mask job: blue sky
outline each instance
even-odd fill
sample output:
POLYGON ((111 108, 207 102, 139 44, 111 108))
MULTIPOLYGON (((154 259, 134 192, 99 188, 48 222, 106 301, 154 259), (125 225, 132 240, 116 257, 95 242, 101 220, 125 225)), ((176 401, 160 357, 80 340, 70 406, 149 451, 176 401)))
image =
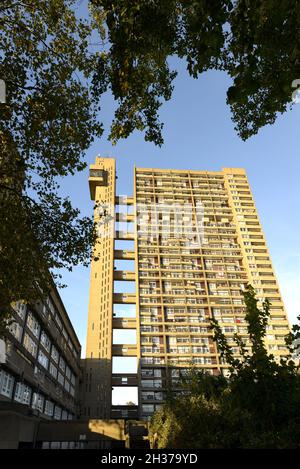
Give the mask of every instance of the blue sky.
MULTIPOLYGON (((96 155, 115 157, 117 161, 117 194, 133 194, 133 170, 134 164, 140 167, 209 170, 219 170, 223 167, 242 167, 246 169, 270 251, 290 320, 294 323, 300 311, 300 257, 299 242, 300 219, 299 215, 300 199, 299 177, 300 169, 299 148, 300 104, 295 106, 293 110, 279 116, 275 124, 262 129, 259 134, 244 143, 236 134, 228 106, 226 104, 226 91, 231 82, 229 78, 221 72, 207 72, 196 80, 190 78, 185 70, 184 62, 172 58, 172 63, 179 71, 172 100, 162 105, 161 118, 164 123, 164 144, 160 149, 151 143, 145 142, 141 133, 136 132, 124 141, 120 141, 114 148, 107 139, 109 125, 113 116, 114 102, 108 93, 103 99, 101 115, 106 131, 102 138, 96 141, 87 152, 86 157, 88 164, 93 163, 96 155)), ((77 266, 72 273, 63 272, 63 281, 69 286, 60 291, 61 295, 84 350, 88 304, 89 269, 77 266)), ((63 180, 62 187, 63 193, 70 196, 74 205, 80 208, 84 214, 91 215, 93 206, 89 199, 88 182, 88 170, 63 180)))

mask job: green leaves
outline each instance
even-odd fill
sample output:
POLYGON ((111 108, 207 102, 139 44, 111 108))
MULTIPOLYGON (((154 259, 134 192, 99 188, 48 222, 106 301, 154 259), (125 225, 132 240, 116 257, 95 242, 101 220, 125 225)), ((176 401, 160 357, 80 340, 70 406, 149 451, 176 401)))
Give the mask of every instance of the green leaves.
POLYGON ((93 249, 94 229, 92 220, 80 216, 78 210, 73 208, 69 200, 58 196, 59 186, 55 179, 84 169, 86 164, 84 160, 85 152, 96 136, 102 136, 102 127, 98 119, 100 90, 96 89, 91 95, 89 77, 96 63, 95 58, 91 57, 88 49, 91 26, 88 22, 77 19, 72 8, 77 3, 72 0, 31 0, 27 2, 2 2, 0 12, 0 76, 7 82, 7 106, 0 114, 0 293, 0 326, 5 324, 12 302, 20 300, 35 301, 40 294, 34 284, 37 279, 45 295, 51 282, 49 271, 63 267, 70 269, 78 263, 88 264, 93 249))
MULTIPOLYGON (((296 32, 300 27, 299 4, 294 1, 259 0, 235 2, 228 0, 165 1, 161 0, 89 0, 89 19, 77 18, 76 0, 32 0, 20 3, 2 0, 0 12, 0 77, 7 83, 7 105, 0 107, 0 184, 11 187, 19 194, 12 202, 13 212, 18 213, 17 206, 23 197, 30 195, 36 204, 45 208, 44 196, 58 196, 56 178, 82 170, 85 166, 85 152, 95 138, 102 135, 103 129, 99 119, 101 95, 110 90, 118 106, 108 135, 113 144, 121 138, 127 138, 136 130, 144 132, 145 139, 157 145, 163 145, 163 125, 158 114, 163 103, 171 99, 177 70, 170 69, 169 57, 177 56, 186 60, 188 72, 195 78, 205 71, 212 69, 225 71, 233 80, 226 94, 238 135, 245 140, 255 134, 265 125, 274 123, 278 114, 286 111, 291 105, 294 80, 300 77, 300 45, 296 32)), ((81 220, 82 226, 75 223, 75 214, 70 207, 69 221, 62 206, 63 202, 52 199, 50 205, 55 228, 57 211, 64 213, 62 221, 66 224, 65 233, 73 233, 74 248, 59 236, 68 254, 61 263, 88 258, 91 250, 82 241, 80 228, 87 229, 87 220, 81 220)), ((40 218, 35 230, 36 241, 46 245, 46 233, 51 231, 49 225, 40 218)), ((56 251, 58 264, 64 251, 56 246, 44 256, 56 251)), ((3 220, 9 215, 6 188, 4 194, 6 210, 3 220)), ((9 248, 11 239, 0 239, 0 245, 9 248)), ((32 215, 28 219, 28 228, 35 223, 32 215)), ((55 264, 52 258, 45 263, 50 267, 55 264)), ((15 246, 19 235, 16 231, 15 246)))
POLYGON ((206 70, 223 70, 234 80, 227 93, 227 102, 231 108, 233 121, 240 137, 245 140, 255 134, 264 126, 274 122, 278 114, 286 111, 290 106, 292 98, 292 82, 300 76, 300 57, 298 40, 294 33, 300 28, 299 5, 293 0, 288 0, 279 4, 277 0, 242 2, 233 2, 228 0, 166 1, 121 0, 113 2, 98 0, 91 0, 97 11, 101 10, 106 18, 109 42, 106 57, 106 68, 113 95, 118 104, 110 138, 115 142, 120 138, 126 138, 135 130, 145 131, 146 138, 161 146, 163 141, 162 128, 158 111, 161 103, 171 98, 175 73, 169 69, 168 60, 171 55, 186 59, 188 73, 195 79, 206 70), (144 118, 146 114, 151 115, 151 119, 144 118))
MULTIPOLYGON (((245 318, 248 324, 248 332, 251 344, 251 351, 248 351, 241 338, 237 334, 234 339, 241 352, 240 358, 234 358, 231 348, 217 321, 212 318, 211 325, 220 355, 230 367, 230 376, 226 379, 221 375, 207 375, 204 370, 192 368, 176 387, 186 392, 176 396, 167 396, 166 402, 162 409, 153 415, 150 425, 150 437, 154 447, 167 448, 300 448, 300 378, 295 364, 289 356, 279 363, 268 353, 264 342, 269 316, 269 303, 265 302, 262 309, 258 308, 254 289, 249 285, 244 294, 246 309, 245 318)), ((296 325, 287 340, 292 352, 295 348, 294 343, 295 339, 299 341, 300 333, 300 326, 296 325)))

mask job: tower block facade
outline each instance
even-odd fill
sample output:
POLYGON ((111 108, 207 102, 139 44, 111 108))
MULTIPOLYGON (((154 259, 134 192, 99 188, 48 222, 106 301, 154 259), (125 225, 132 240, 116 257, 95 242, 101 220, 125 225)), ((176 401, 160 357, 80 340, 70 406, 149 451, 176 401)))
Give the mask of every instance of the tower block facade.
POLYGON ((245 171, 239 168, 225 168, 220 172, 134 168, 134 197, 117 197, 115 191, 115 160, 107 158, 97 158, 91 169, 89 181, 92 199, 100 203, 94 212, 99 221, 98 261, 92 261, 87 343, 86 398, 86 415, 104 418, 148 418, 161 406, 170 387, 177 392, 180 377, 192 365, 213 374, 228 373, 228 366, 221 359, 210 329, 210 318, 216 318, 238 357, 240 352, 232 340, 236 333, 249 345, 242 291, 249 283, 255 288, 260 306, 267 297, 271 302, 270 318, 266 340, 269 349, 279 360, 287 354, 283 337, 289 332, 289 325, 265 239, 245 171), (111 406, 111 386, 138 386, 138 406, 111 406), (112 367, 113 357, 137 357, 137 373, 115 373, 112 367), (136 344, 113 343, 113 329, 136 330, 136 344), (135 293, 114 292, 115 281, 135 281, 135 293), (115 305, 132 305, 136 314, 127 317, 114 314, 115 305), (115 267, 115 260, 134 260, 134 267, 129 270, 115 267), (132 241, 132 249, 120 249, 120 241, 132 241), (124 224, 131 225, 129 231, 121 228, 124 224), (134 210, 127 210, 132 205, 134 210))
POLYGON ((86 345, 84 415, 95 417, 110 418, 111 406, 111 398, 112 352, 113 288, 114 256, 114 239, 113 235, 115 227, 115 191, 116 169, 115 160, 108 158, 96 158, 95 166, 91 164, 89 176, 90 198, 95 201, 94 219, 98 226, 98 237, 95 249, 95 256, 98 260, 93 260, 91 266, 87 337, 86 345))

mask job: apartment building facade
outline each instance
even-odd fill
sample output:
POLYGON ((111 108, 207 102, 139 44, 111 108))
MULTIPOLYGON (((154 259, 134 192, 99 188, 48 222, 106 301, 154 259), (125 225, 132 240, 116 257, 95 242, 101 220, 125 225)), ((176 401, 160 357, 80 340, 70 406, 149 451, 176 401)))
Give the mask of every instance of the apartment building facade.
POLYGON ((90 169, 89 182, 92 200, 96 200, 95 219, 98 225, 97 261, 92 261, 86 357, 85 390, 85 414, 92 417, 111 418, 127 417, 145 419, 161 406, 167 389, 171 387, 176 392, 179 378, 192 364, 212 374, 227 373, 229 368, 221 360, 209 326, 211 317, 217 318, 237 357, 239 352, 233 342, 235 332, 249 345, 242 291, 249 283, 255 287, 260 304, 267 297, 271 303, 271 313, 267 337, 268 349, 279 359, 286 355, 284 336, 290 331, 287 317, 263 232, 245 170, 238 168, 225 168, 218 172, 135 168, 133 178, 134 196, 117 196, 116 191, 116 164, 114 159, 97 157, 90 169), (138 386, 138 406, 119 407, 111 404, 112 387, 138 386), (137 357, 137 373, 127 373, 125 365, 121 373, 114 372, 113 362, 116 357, 137 357), (136 330, 136 344, 114 343, 114 331, 136 330), (127 284, 135 282, 135 292, 126 293, 126 288, 119 291, 114 287, 121 283, 127 284))
POLYGON ((13 306, 14 310, 5 342, 5 349, 0 361, 0 409, 4 411, 9 408, 27 415, 37 416, 42 419, 69 420, 77 418, 79 414, 79 381, 81 377, 80 362, 81 346, 56 288, 54 285, 47 298, 40 301, 33 305, 19 302, 13 306))

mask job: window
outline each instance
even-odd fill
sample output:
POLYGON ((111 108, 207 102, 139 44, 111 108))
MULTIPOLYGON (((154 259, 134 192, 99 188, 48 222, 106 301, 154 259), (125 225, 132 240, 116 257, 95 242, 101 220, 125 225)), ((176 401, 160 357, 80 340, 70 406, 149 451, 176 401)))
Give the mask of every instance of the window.
POLYGON ((57 349, 53 346, 52 345, 51 357, 54 361, 54 362, 58 364, 59 358, 59 353, 57 349))
POLYGON ((64 384, 64 379, 63 375, 59 372, 58 371, 58 376, 57 378, 59 383, 63 386, 64 384))
POLYGON ((62 323, 58 314, 55 314, 55 319, 60 330, 62 329, 62 323))
POLYGON ((66 379, 65 382, 64 387, 67 392, 71 391, 70 390, 70 384, 66 379))
POLYGON ((14 305, 14 309, 22 320, 24 320, 25 316, 26 308, 26 304, 20 301, 14 305))
POLYGON ((50 364, 49 370, 51 375, 56 379, 57 377, 57 369, 53 364, 51 361, 50 364))
POLYGON ((54 412, 54 419, 58 420, 62 419, 61 418, 62 409, 58 406, 56 404, 54 412))
POLYGON ((43 412, 44 401, 44 397, 40 394, 35 392, 34 394, 33 392, 32 408, 38 410, 39 412, 43 412))
POLYGON ((50 311, 53 316, 55 313, 55 308, 50 297, 49 296, 46 300, 46 304, 50 310, 50 311))
POLYGON ((44 414, 50 417, 53 417, 54 407, 54 403, 48 400, 46 400, 44 413, 46 413, 44 414))
POLYGON ((62 333, 66 341, 68 341, 68 334, 65 328, 63 326, 62 333))
POLYGON ((142 376, 153 376, 153 369, 142 369, 141 372, 142 376))
POLYGON ((36 357, 37 353, 37 345, 33 339, 26 333, 25 333, 23 341, 23 344, 26 349, 29 353, 35 357, 36 357))
POLYGON ((39 338, 40 328, 38 321, 35 318, 31 312, 29 312, 27 319, 27 326, 35 336, 35 337, 39 338))
POLYGON ((40 341, 41 345, 48 351, 46 352, 50 352, 51 343, 49 338, 43 330, 41 336, 40 341))
POLYGON ((40 350, 38 356, 38 361, 44 368, 48 369, 48 365, 49 361, 48 357, 40 350))
POLYGON ((154 405, 150 405, 148 404, 146 405, 142 405, 142 409, 143 413, 149 414, 147 413, 153 413, 154 411, 154 405))
POLYGON ((16 385, 14 397, 14 400, 21 403, 28 405, 30 404, 31 392, 32 394, 31 388, 23 383, 19 382, 16 385))
POLYGON ((20 342, 22 338, 22 335, 23 329, 18 322, 14 322, 10 325, 9 329, 10 333, 20 342))
POLYGON ((66 368, 66 377, 70 380, 71 375, 71 371, 69 367, 67 365, 66 368))
POLYGON ((0 372, 0 394, 9 398, 13 397, 12 396, 13 387, 14 381, 14 377, 8 373, 2 370, 0 372))
POLYGON ((59 367, 64 373, 66 365, 65 360, 61 357, 60 356, 59 365, 59 367))

